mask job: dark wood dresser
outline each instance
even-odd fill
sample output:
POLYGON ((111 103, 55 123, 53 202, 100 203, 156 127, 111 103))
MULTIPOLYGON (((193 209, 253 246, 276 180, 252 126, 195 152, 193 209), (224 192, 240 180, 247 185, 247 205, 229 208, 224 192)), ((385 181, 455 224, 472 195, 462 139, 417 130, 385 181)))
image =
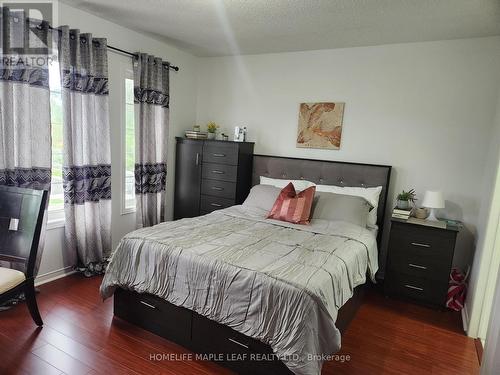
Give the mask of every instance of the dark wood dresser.
POLYGON ((176 137, 176 164, 174 214, 174 219, 193 217, 209 213, 215 210, 229 207, 243 202, 247 196, 251 187, 252 164, 254 143, 248 142, 240 142, 205 140, 195 140, 176 137))
POLYGON ((392 219, 388 250, 387 269, 384 284, 385 293, 390 296, 409 298, 427 305, 444 308, 455 249, 456 238, 460 227, 448 225, 445 229, 410 223, 397 219, 392 219))

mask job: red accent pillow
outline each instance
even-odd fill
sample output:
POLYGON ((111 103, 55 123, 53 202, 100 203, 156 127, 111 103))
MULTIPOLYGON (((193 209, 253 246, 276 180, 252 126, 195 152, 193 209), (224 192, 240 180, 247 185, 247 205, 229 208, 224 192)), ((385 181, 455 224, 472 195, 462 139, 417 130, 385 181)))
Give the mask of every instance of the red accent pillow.
POLYGON ((314 198, 316 187, 314 186, 308 188, 302 191, 297 194, 291 181, 287 186, 282 189, 271 210, 267 217, 268 218, 298 224, 309 224, 310 220, 311 210, 314 198))

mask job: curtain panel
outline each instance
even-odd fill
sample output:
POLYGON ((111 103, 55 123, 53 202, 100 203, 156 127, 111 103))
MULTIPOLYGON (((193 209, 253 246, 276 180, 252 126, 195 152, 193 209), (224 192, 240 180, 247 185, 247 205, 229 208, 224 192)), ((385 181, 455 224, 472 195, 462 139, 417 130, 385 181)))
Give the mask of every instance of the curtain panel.
POLYGON ((135 152, 136 156, 135 171, 136 211, 137 227, 143 227, 155 225, 165 220, 165 201, 167 146, 169 119, 169 66, 163 63, 162 59, 138 52, 133 64, 134 72, 134 96, 136 120, 136 131, 135 152))
POLYGON ((108 83, 107 40, 102 38, 93 38, 91 34, 63 26, 59 31, 58 49, 61 79, 63 118, 63 185, 64 193, 66 250, 77 258, 78 269, 88 276, 104 272, 111 249, 111 166, 108 83))
MULTIPOLYGON (((0 46, 1 50, 0 73, 0 185, 6 185, 41 190, 50 190, 51 176, 51 134, 49 77, 48 69, 49 59, 50 31, 48 22, 27 18, 23 11, 12 11, 5 7, 0 7, 0 46)), ((35 275, 37 274, 44 246, 45 231, 42 231, 35 267, 35 275)), ((22 270, 22 264, 13 263, 9 266, 22 270)), ((47 218, 45 214, 44 221, 44 229, 47 218)))

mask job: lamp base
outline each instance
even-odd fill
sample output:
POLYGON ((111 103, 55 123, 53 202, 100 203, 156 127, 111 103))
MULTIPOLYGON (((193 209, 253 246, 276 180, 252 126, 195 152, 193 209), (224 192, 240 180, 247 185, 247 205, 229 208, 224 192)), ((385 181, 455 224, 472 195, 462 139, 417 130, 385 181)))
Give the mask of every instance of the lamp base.
POLYGON ((439 219, 435 216, 436 210, 435 208, 430 208, 430 212, 428 218, 427 216, 426 220, 431 221, 439 221, 439 219))

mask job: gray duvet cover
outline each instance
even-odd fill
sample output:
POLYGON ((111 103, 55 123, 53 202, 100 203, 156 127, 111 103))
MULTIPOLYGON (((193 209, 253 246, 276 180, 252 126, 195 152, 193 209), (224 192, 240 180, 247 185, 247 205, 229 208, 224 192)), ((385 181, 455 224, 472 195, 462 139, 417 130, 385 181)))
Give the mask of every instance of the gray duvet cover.
POLYGON ((354 288, 364 283, 367 272, 373 280, 378 267, 375 233, 355 225, 339 221, 312 220, 311 225, 295 225, 279 221, 264 219, 266 212, 255 208, 235 206, 203 216, 164 223, 132 232, 125 236, 113 254, 101 286, 101 296, 109 298, 117 287, 153 294, 175 305, 184 307, 270 345, 278 357, 296 374, 320 374, 322 365, 321 355, 331 355, 340 349, 341 337, 335 325, 338 311, 351 296, 354 288))

